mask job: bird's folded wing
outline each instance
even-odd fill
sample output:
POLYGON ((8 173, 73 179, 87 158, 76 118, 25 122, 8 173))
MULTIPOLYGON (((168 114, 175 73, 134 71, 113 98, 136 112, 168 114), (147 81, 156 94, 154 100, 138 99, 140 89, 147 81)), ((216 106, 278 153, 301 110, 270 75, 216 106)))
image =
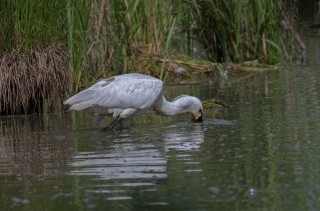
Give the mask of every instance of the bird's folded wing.
POLYGON ((64 103, 71 105, 70 109, 75 110, 82 110, 92 106, 99 106, 109 108, 118 108, 122 109, 129 108, 138 108, 142 109, 146 108, 151 107, 160 94, 162 94, 163 84, 161 80, 154 78, 139 78, 135 77, 131 78, 123 77, 111 77, 113 78, 103 79, 99 81, 95 84, 88 88, 80 92, 74 96, 65 101, 64 103))
POLYGON ((115 108, 123 108, 121 109, 130 108, 138 108, 142 109, 147 108, 152 106, 154 102, 162 92, 163 87, 163 83, 159 80, 141 79, 130 79, 130 80, 123 78, 124 79, 119 78, 121 79, 117 79, 106 86, 101 88, 97 89, 95 94, 97 100, 93 103, 102 107, 115 108))

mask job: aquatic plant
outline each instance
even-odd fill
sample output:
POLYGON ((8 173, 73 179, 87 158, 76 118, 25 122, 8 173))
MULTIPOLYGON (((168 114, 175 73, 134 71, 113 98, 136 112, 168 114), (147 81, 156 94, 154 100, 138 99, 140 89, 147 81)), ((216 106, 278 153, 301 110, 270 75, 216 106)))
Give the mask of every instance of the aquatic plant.
POLYGON ((3 54, 0 59, 0 114, 15 114, 41 112, 45 109, 49 111, 61 108, 63 99, 66 98, 68 81, 67 62, 67 55, 62 52, 64 51, 55 46, 50 46, 43 48, 32 48, 26 53, 22 51, 16 51, 14 50, 3 54))
POLYGON ((294 18, 296 13, 296 2, 283 0, 281 1, 262 1, 258 0, 250 1, 206 0, 194 0, 189 2, 189 10, 193 17, 194 22, 192 26, 187 28, 195 34, 203 45, 208 59, 213 61, 222 62, 233 62, 238 63, 257 59, 264 63, 271 64, 275 64, 285 60, 292 61, 293 52, 300 47, 304 47, 293 27, 294 18))
POLYGON ((163 58, 167 57, 169 53, 170 42, 175 24, 175 17, 171 15, 172 7, 171 1, 155 1, 123 0, 112 0, 108 1, 96 0, 93 4, 90 15, 90 31, 89 42, 90 50, 89 54, 91 62, 94 66, 94 68, 100 70, 96 75, 107 75, 111 72, 116 73, 125 73, 133 69, 139 72, 144 72, 153 71, 153 73, 161 78, 164 68, 162 67, 155 68, 148 58, 159 55, 163 58), (140 55, 148 55, 141 60, 140 55), (154 68, 147 68, 153 66, 154 68))
MULTIPOLYGON (((297 45, 304 48, 293 28, 293 15, 296 2, 292 2, 283 0, 279 2, 267 1, 256 1, 176 0, 76 0, 54 1, 31 0, 6 0, 0 6, 0 54, 2 61, 2 69, 14 79, 15 73, 10 73, 11 68, 5 60, 11 55, 15 55, 17 60, 22 59, 22 61, 11 61, 17 63, 17 70, 27 77, 31 76, 27 69, 43 62, 34 60, 39 58, 33 58, 35 51, 51 52, 60 53, 58 57, 63 61, 58 64, 67 63, 66 67, 60 68, 62 72, 55 73, 65 77, 60 84, 68 87, 61 88, 63 94, 67 88, 70 94, 90 85, 98 78, 128 72, 137 72, 149 74, 165 80, 168 74, 176 74, 175 70, 181 68, 188 70, 185 74, 191 77, 194 73, 213 72, 221 72, 221 66, 218 62, 240 63, 255 60, 261 63, 273 64, 278 63, 286 59, 291 60, 297 45), (194 53, 195 43, 201 43, 203 51, 194 53), (177 50, 172 44, 173 38, 181 49, 177 50), (69 80, 68 84, 64 84, 68 75, 69 80), (27 68, 20 66, 23 62, 27 68), (67 74, 63 73, 67 69, 67 74)), ((7 102, 2 102, 2 109, 13 111, 27 111, 27 108, 20 109, 16 107, 10 108, 6 106, 7 102)), ((40 66, 46 69, 55 70, 51 68, 55 60, 40 66)), ((47 59, 55 59, 57 54, 47 56, 47 59)), ((60 98, 56 98, 57 108, 61 103, 60 98)), ((37 70, 40 75, 48 70, 37 70)), ((8 99, 9 91, 4 96, 8 99)), ((2 86, 8 90, 13 88, 2 86)), ((30 82, 37 80, 30 78, 30 82)))
POLYGON ((65 21, 66 7, 64 1, 52 0, 54 1, 30 0, 5 0, 1 1, 0 8, 0 55, 5 52, 8 52, 12 50, 18 50, 22 49, 26 52, 36 46, 51 46, 64 43, 65 37, 67 33, 65 29, 65 21))

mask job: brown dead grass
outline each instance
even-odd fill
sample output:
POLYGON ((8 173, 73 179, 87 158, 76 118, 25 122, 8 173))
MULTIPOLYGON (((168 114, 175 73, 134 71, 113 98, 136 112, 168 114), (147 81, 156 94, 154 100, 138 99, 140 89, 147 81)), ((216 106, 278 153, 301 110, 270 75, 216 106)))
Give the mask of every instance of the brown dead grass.
POLYGON ((54 46, 49 46, 47 47, 41 47, 33 48, 27 53, 20 51, 13 51, 3 54, 0 58, 0 114, 22 114, 40 112, 44 110, 49 110, 60 109, 62 105, 61 103, 67 94, 68 85, 67 56, 62 48, 54 46))

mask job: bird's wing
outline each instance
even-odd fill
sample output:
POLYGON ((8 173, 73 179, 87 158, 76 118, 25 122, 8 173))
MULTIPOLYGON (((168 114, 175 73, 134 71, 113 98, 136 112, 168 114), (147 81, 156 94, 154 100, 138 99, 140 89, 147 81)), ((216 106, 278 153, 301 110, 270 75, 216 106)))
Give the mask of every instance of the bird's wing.
POLYGON ((121 109, 132 108, 144 109, 152 106, 155 101, 162 92, 163 86, 163 82, 160 80, 149 76, 138 74, 126 74, 112 77, 107 79, 103 79, 99 81, 95 84, 88 88, 80 92, 76 95, 68 99, 63 103, 71 105, 70 109, 77 110, 82 110, 88 108, 92 106, 99 106, 109 108, 117 108, 121 109))
POLYGON ((70 110, 82 110, 92 106, 91 101, 97 98, 97 94, 99 94, 95 91, 97 90, 102 86, 103 86, 109 82, 110 84, 114 79, 115 81, 114 77, 110 77, 112 78, 105 79, 101 79, 93 85, 88 88, 83 90, 75 95, 69 98, 63 102, 66 105, 71 105, 70 110))
POLYGON ((119 108, 123 109, 128 108, 138 108, 142 109, 147 108, 152 106, 154 102, 162 91, 163 87, 163 84, 161 80, 152 77, 148 78, 142 77, 143 78, 133 77, 122 77, 120 76, 106 86, 100 88, 97 92, 99 96, 95 104, 103 107, 114 108, 119 108))

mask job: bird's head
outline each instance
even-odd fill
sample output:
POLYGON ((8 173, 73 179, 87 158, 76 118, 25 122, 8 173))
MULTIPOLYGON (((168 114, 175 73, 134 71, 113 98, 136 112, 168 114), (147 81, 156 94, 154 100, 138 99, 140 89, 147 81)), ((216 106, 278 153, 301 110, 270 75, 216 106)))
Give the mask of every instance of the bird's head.
POLYGON ((190 109, 190 113, 191 113, 193 117, 193 121, 196 122, 202 122, 203 120, 203 107, 201 102, 198 98, 194 97, 193 98, 193 103, 191 105, 190 109))
MULTIPOLYGON (((172 107, 176 107, 178 110, 176 113, 172 114, 171 115, 174 115, 186 113, 190 113, 193 117, 193 121, 196 122, 202 122, 203 118, 203 107, 201 102, 198 98, 191 96, 185 95, 181 95, 177 97, 171 102, 175 105, 172 107)), ((169 115, 171 114, 167 114, 167 115, 171 116, 169 115)))

